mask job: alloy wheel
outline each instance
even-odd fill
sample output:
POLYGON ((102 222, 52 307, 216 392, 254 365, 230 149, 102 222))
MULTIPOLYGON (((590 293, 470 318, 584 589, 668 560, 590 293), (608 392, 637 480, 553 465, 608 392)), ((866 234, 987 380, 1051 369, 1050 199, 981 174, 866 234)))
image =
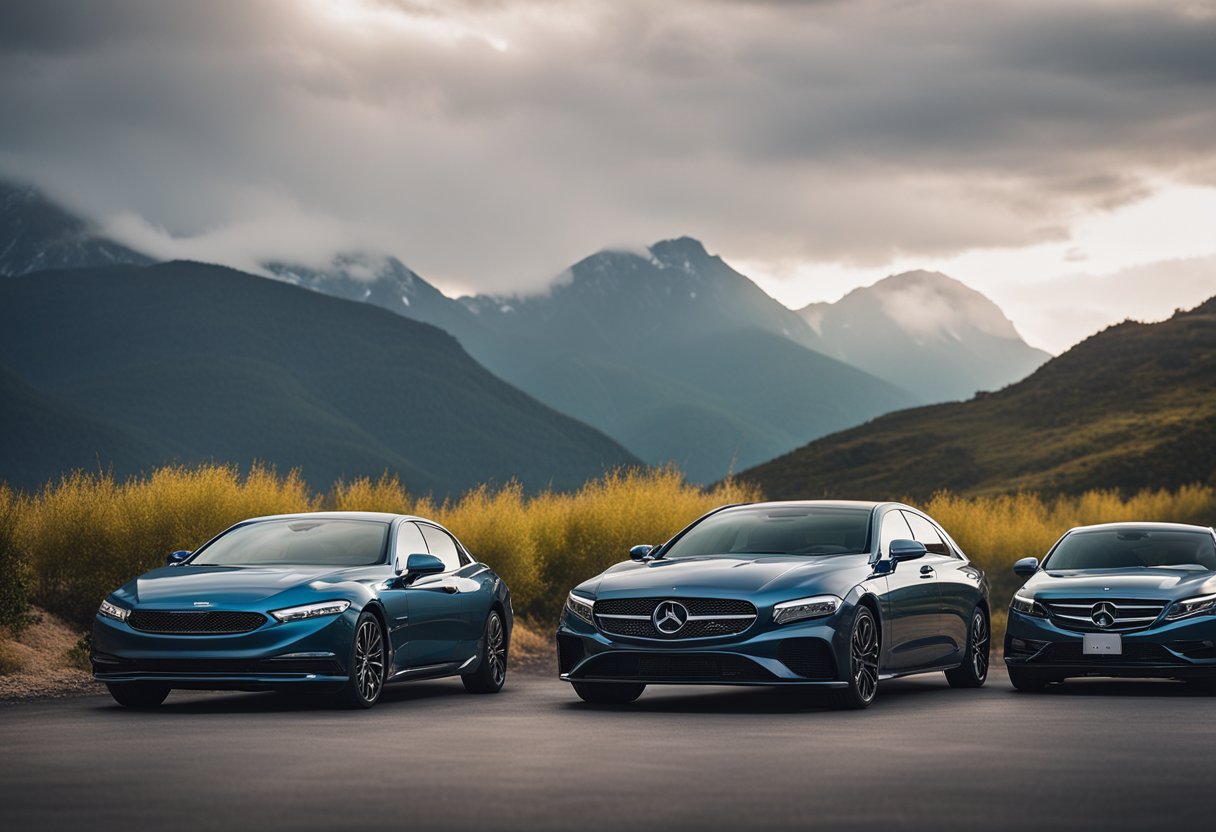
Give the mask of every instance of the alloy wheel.
POLYGON ((975 676, 978 680, 984 680, 988 671, 989 663, 989 636, 987 622, 982 612, 977 609, 972 622, 972 663, 975 676))
POLYGON ((879 642, 876 625, 871 614, 863 609, 858 615, 854 624, 851 640, 852 672, 854 685, 859 697, 865 702, 872 700, 876 692, 878 681, 879 642))
POLYGON ((500 686, 505 682, 507 655, 507 651, 504 628, 501 618, 496 614, 491 616, 487 630, 487 650, 486 659, 489 663, 491 675, 495 684, 500 686))
POLYGON ((358 692, 367 703, 375 701, 383 684, 384 670, 384 657, 383 640, 379 625, 371 618, 360 623, 355 639, 354 662, 358 692))

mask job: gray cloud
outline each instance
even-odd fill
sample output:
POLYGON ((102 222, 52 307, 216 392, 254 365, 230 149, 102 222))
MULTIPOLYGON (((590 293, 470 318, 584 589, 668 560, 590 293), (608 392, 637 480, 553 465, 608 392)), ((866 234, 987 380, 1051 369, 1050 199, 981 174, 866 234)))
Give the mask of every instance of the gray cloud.
POLYGON ((689 232, 730 257, 756 261, 807 258, 868 265, 903 256, 945 256, 969 249, 1063 239, 1075 218, 1140 197, 1162 180, 1212 182, 1216 165, 1216 3, 1136 0, 1118 5, 1081 0, 971 2, 528 2, 207 2, 45 0, 0 6, 0 172, 35 182, 144 247, 249 266, 262 257, 324 259, 330 248, 359 246, 392 253, 448 286, 491 291, 536 288, 569 261, 595 249, 689 232))

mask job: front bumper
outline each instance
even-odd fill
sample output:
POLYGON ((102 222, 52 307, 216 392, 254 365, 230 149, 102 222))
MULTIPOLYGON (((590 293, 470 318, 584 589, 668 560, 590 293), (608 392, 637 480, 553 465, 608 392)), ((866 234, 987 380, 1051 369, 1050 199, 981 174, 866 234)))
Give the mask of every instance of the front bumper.
POLYGON ((358 611, 350 609, 339 615, 284 623, 271 620, 249 633, 196 635, 149 633, 137 630, 122 622, 99 615, 94 620, 91 661, 94 680, 107 683, 156 682, 175 688, 259 690, 306 685, 335 686, 348 682, 347 661, 358 611))
POLYGON ((839 668, 848 668, 847 634, 836 629, 842 614, 767 629, 758 622, 741 634, 717 638, 651 640, 606 634, 566 611, 556 633, 560 679, 569 682, 604 682, 687 685, 760 685, 767 686, 808 685, 831 688, 847 687, 839 668))
POLYGON ((1004 645, 1006 665, 1010 668, 1033 670, 1058 679, 1086 676, 1102 677, 1191 679, 1216 677, 1216 619, 1209 617, 1186 619, 1137 631, 1121 634, 1123 653, 1115 656, 1085 655, 1082 651, 1084 633, 1059 628, 1049 620, 1010 610, 1004 645))

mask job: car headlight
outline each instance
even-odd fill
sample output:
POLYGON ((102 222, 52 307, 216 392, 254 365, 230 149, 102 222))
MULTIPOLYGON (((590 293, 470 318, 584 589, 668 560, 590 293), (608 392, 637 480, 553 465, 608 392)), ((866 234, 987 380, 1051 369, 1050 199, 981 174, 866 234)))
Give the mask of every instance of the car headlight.
POLYGON ((1019 593, 1015 593, 1011 602, 1010 609, 1030 616, 1039 617, 1047 617, 1046 610, 1030 596, 1023 595, 1019 593))
POLYGON ((577 617, 594 626, 593 611, 593 600, 578 596, 571 592, 568 596, 566 604, 567 610, 577 617))
POLYGON ((1173 620, 1198 615, 1216 613, 1216 595, 1207 595, 1174 602, 1165 615, 1166 620, 1173 620))
POLYGON ((271 615, 281 622, 286 622, 339 614, 348 609, 351 603, 347 600, 334 600, 271 611, 271 615))
POLYGON ((779 603, 774 606, 774 624, 784 624, 806 619, 822 617, 834 614, 843 603, 839 597, 831 595, 823 595, 779 603))
POLYGON ((99 614, 120 621, 125 621, 130 614, 131 610, 124 608, 112 603, 107 600, 102 600, 99 610, 99 614))

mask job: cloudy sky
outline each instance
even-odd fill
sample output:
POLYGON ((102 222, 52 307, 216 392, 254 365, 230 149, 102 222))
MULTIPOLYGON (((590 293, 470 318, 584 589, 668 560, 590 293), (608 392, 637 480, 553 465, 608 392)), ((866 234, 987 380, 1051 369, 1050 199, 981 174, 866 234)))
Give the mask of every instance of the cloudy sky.
POLYGON ((450 293, 537 291, 570 263, 596 250, 686 234, 697 237, 790 306, 830 299, 896 271, 924 266, 945 271, 998 299, 1030 342, 1055 351, 1122 317, 1157 318, 1216 293, 1216 0, 962 0, 768 0, 447 0, 207 0, 10 0, 0 6, 0 175, 32 182, 125 240, 161 256, 190 256, 251 268, 272 257, 321 264, 338 249, 361 248, 395 255, 450 293))

